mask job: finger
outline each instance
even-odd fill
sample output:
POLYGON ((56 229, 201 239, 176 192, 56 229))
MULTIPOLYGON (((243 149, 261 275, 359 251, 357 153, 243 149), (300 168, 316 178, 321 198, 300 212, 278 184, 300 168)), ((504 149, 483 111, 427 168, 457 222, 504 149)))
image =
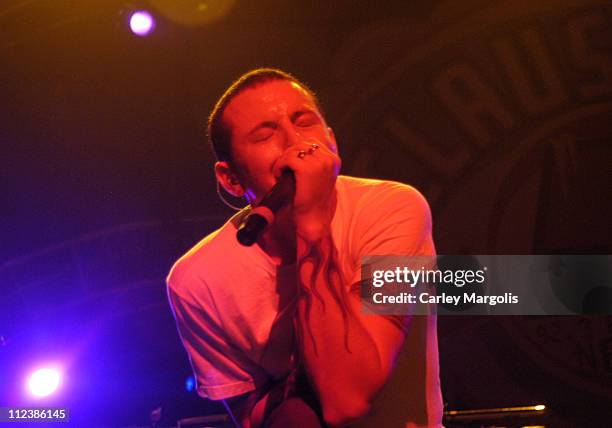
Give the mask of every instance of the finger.
POLYGON ((276 161, 272 169, 273 174, 277 177, 281 176, 283 170, 287 168, 291 169, 296 173, 313 168, 312 162, 316 159, 317 161, 327 163, 334 166, 334 170, 339 170, 340 159, 337 154, 332 151, 326 144, 322 143, 315 139, 308 139, 291 146, 286 149, 276 161))
POLYGON ((288 168, 294 171, 294 173, 298 173, 305 168, 304 163, 304 158, 311 155, 308 154, 308 149, 310 147, 306 144, 298 144, 289 148, 284 152, 281 155, 275 162, 272 169, 273 174, 277 177, 279 177, 284 169, 288 168), (303 152, 303 156, 299 154, 303 152))
POLYGON ((334 153, 330 148, 327 143, 319 141, 315 139, 308 139, 304 141, 309 146, 309 150, 314 147, 316 147, 313 152, 315 151, 323 153, 327 153, 332 154, 334 153))

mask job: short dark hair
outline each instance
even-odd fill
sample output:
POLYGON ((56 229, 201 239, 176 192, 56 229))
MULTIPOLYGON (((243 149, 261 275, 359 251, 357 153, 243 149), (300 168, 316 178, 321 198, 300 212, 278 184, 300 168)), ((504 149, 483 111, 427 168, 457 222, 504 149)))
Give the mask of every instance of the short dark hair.
POLYGON ((208 119, 207 130, 208 140, 215 155, 218 161, 222 161, 231 162, 232 158, 231 142, 232 136, 232 130, 223 120, 223 115, 226 108, 232 99, 245 90, 273 80, 284 80, 296 83, 302 87, 312 98, 320 113, 323 114, 319 101, 314 92, 304 83, 292 75, 279 69, 271 68, 259 68, 250 71, 244 74, 231 84, 216 103, 208 119))

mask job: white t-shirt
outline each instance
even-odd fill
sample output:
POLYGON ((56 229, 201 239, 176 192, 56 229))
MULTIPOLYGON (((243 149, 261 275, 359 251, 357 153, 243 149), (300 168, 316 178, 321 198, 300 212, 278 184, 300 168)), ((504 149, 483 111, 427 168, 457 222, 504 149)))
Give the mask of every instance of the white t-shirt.
MULTIPOLYGON (((219 229, 206 237, 176 262, 168 277, 168 293, 182 341, 187 351, 197 379, 198 393, 203 397, 216 400, 237 396, 261 387, 270 381, 284 379, 294 367, 294 351, 292 315, 289 307, 297 286, 295 266, 277 265, 258 245, 243 247, 236 241, 236 225, 243 213, 239 213, 219 229)), ((353 278, 347 286, 360 281, 362 255, 435 255, 435 250, 431 234, 431 216, 427 202, 416 189, 402 183, 339 176, 336 183, 337 205, 332 224, 332 237, 338 252, 339 264, 346 278, 353 278)), ((406 342, 391 380, 383 390, 364 426, 373 426, 374 419, 399 413, 396 417, 405 422, 398 426, 437 426, 441 423, 442 403, 440 390, 436 324, 435 316, 414 316, 408 324, 406 342)))

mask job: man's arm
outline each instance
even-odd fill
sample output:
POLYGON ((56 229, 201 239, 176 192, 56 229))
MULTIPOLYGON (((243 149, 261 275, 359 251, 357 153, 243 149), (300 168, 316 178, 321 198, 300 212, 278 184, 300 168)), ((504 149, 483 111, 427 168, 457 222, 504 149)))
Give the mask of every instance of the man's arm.
POLYGON ((298 239, 298 254, 301 295, 298 303, 295 322, 302 360, 320 400, 325 421, 332 426, 342 425, 366 414, 375 395, 389 378, 395 357, 400 349, 405 337, 404 332, 384 317, 361 315, 358 293, 349 293, 338 266, 336 252, 330 233, 326 232, 314 240, 298 239))
POLYGON ((253 424, 251 422, 251 413, 259 398, 260 394, 256 391, 251 391, 251 392, 235 397, 228 398, 223 400, 223 404, 234 423, 238 423, 241 428, 253 428, 259 425, 257 423, 253 424))
MULTIPOLYGON (((388 319, 381 316, 367 316, 361 313, 358 293, 349 293, 350 285, 342 275, 331 233, 331 224, 336 204, 335 184, 340 165, 334 144, 309 144, 305 141, 289 147, 276 163, 277 176, 286 166, 295 172, 296 180, 296 192, 293 203, 293 217, 297 239, 297 255, 300 292, 294 320, 301 360, 321 403, 324 418, 329 425, 339 426, 365 415, 369 410, 375 396, 388 380, 396 357, 405 339, 404 332, 388 319), (306 156, 295 156, 298 150, 309 154, 306 156)), ((389 251, 413 254, 426 235, 431 238, 428 206, 426 212, 412 212, 413 207, 387 205, 401 213, 385 212, 378 219, 385 217, 385 230, 369 241, 380 243, 360 248, 367 254, 385 254, 389 251)), ((367 235, 372 234, 377 227, 370 225, 367 235)))
POLYGON ((184 265, 175 265, 168 279, 168 297, 176 322, 180 338, 187 353, 197 381, 197 391, 200 396, 213 400, 221 400, 232 409, 237 421, 245 428, 257 427, 248 420, 254 406, 260 399, 265 388, 262 379, 256 379, 249 373, 255 373, 255 369, 249 359, 234 347, 226 337, 214 310, 205 299, 206 294, 185 293, 186 284, 190 284, 189 291, 205 289, 206 285, 190 269, 186 269, 184 265), (176 292, 177 288, 188 296, 183 297, 176 292))
POLYGON ((228 412, 242 428, 257 428, 261 427, 268 416, 270 411, 274 409, 283 402, 285 395, 285 391, 286 385, 284 380, 273 384, 268 384, 263 387, 241 395, 229 398, 223 400, 223 404, 228 412))

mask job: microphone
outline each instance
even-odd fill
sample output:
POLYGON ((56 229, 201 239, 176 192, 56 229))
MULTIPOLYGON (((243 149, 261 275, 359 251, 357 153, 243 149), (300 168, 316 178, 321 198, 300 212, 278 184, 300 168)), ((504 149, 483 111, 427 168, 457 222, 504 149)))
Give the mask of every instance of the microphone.
POLYGON ((296 186, 294 173, 289 169, 285 169, 275 185, 272 188, 264 197, 258 206, 252 209, 251 213, 244 219, 237 232, 236 236, 239 243, 245 246, 252 246, 266 227, 274 221, 275 213, 284 205, 292 201, 295 193, 295 186, 296 186))

